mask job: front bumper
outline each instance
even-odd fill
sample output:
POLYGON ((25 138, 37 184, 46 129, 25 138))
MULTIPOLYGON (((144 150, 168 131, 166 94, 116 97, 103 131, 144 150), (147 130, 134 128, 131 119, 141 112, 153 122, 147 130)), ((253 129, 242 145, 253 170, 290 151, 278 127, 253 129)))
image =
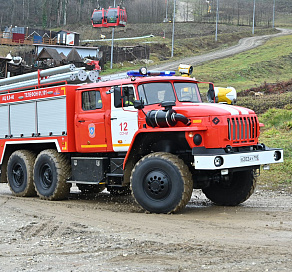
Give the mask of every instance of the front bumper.
POLYGON ((226 153, 220 152, 214 152, 214 154, 210 153, 202 154, 194 154, 197 152, 193 152, 194 159, 193 166, 198 170, 216 170, 236 168, 245 167, 251 167, 256 166, 283 162, 283 149, 269 149, 267 150, 262 150, 239 152, 226 153))

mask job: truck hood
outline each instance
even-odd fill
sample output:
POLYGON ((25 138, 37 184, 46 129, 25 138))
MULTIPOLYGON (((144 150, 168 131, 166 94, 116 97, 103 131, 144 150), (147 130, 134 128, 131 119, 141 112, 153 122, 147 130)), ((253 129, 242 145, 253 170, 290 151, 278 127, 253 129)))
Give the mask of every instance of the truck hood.
POLYGON ((173 109, 182 114, 183 114, 188 117, 195 116, 199 116, 203 117, 208 116, 216 116, 237 115, 245 115, 252 114, 256 113, 252 110, 243 107, 224 104, 199 103, 195 104, 189 103, 185 102, 187 103, 182 103, 182 106, 177 107, 173 107, 173 109))

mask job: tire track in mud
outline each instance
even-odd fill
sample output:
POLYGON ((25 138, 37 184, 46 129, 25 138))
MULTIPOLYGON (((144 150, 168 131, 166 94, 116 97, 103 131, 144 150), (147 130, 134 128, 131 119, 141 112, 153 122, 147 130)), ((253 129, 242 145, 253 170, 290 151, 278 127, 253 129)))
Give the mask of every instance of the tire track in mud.
POLYGON ((223 270, 228 271, 277 271, 277 269, 287 270, 292 265, 291 254, 291 204, 291 197, 287 194, 260 192, 244 204, 237 207, 218 207, 202 200, 202 195, 193 195, 192 199, 183 213, 171 215, 142 214, 138 209, 133 209, 131 198, 124 198, 112 199, 108 196, 101 194, 95 198, 81 199, 73 195, 71 199, 66 201, 46 201, 35 198, 19 198, 3 194, 0 190, 0 203, 6 202, 0 209, 1 213, 0 222, 3 232, 0 233, 0 262, 9 271, 60 271, 60 267, 67 271, 125 271, 129 272, 140 271, 200 271, 204 270, 213 271, 223 270), (1 239, 7 235, 7 240, 1 239), (1 220, 6 220, 3 225, 1 220))
POLYGON ((60 224, 60 222, 55 222, 51 220, 45 220, 47 221, 37 222, 33 221, 31 222, 27 225, 18 229, 23 239, 27 239, 41 237, 50 238, 55 237, 61 235, 63 235, 68 227, 68 225, 63 223, 60 224))

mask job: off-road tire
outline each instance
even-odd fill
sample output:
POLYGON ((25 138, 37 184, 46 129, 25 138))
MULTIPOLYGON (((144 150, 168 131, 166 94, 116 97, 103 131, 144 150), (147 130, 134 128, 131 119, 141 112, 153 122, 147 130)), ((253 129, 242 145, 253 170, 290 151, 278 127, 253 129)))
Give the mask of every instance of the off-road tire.
POLYGON ((34 187, 33 178, 33 168, 36 157, 35 154, 27 150, 18 150, 13 153, 10 157, 7 166, 7 177, 9 186, 11 191, 13 195, 23 197, 36 196, 36 192, 34 187))
POLYGON ((76 184, 83 195, 84 194, 92 194, 92 193, 96 194, 101 192, 105 189, 105 185, 103 184, 94 185, 90 184, 82 184, 78 183, 80 184, 76 184))
POLYGON ((203 193, 205 194, 207 198, 217 205, 228 206, 235 206, 240 204, 247 200, 253 193, 255 189, 256 185, 256 178, 252 170, 247 170, 245 171, 241 171, 233 173, 232 179, 229 186, 220 183, 220 182, 213 183, 207 188, 203 189, 203 193))
POLYGON ((183 161, 176 156, 172 154, 164 152, 157 152, 148 155, 139 160, 132 171, 130 179, 132 193, 137 203, 143 207, 146 210, 152 213, 172 213, 177 212, 186 206, 191 197, 193 188, 193 183, 192 176, 188 168, 183 161))
POLYGON ((34 180, 35 188, 39 197, 46 200, 61 200, 67 197, 70 191, 71 184, 66 183, 66 180, 71 177, 71 166, 69 161, 64 154, 60 153, 53 149, 49 149, 41 152, 37 157, 34 166, 34 180))

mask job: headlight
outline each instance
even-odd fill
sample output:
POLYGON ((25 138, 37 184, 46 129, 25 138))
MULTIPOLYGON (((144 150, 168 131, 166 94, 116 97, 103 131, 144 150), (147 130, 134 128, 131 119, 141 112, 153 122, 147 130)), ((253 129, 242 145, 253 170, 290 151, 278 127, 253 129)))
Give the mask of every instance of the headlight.
POLYGON ((202 142, 202 136, 199 134, 195 134, 193 138, 193 141, 195 145, 199 146, 202 142))

